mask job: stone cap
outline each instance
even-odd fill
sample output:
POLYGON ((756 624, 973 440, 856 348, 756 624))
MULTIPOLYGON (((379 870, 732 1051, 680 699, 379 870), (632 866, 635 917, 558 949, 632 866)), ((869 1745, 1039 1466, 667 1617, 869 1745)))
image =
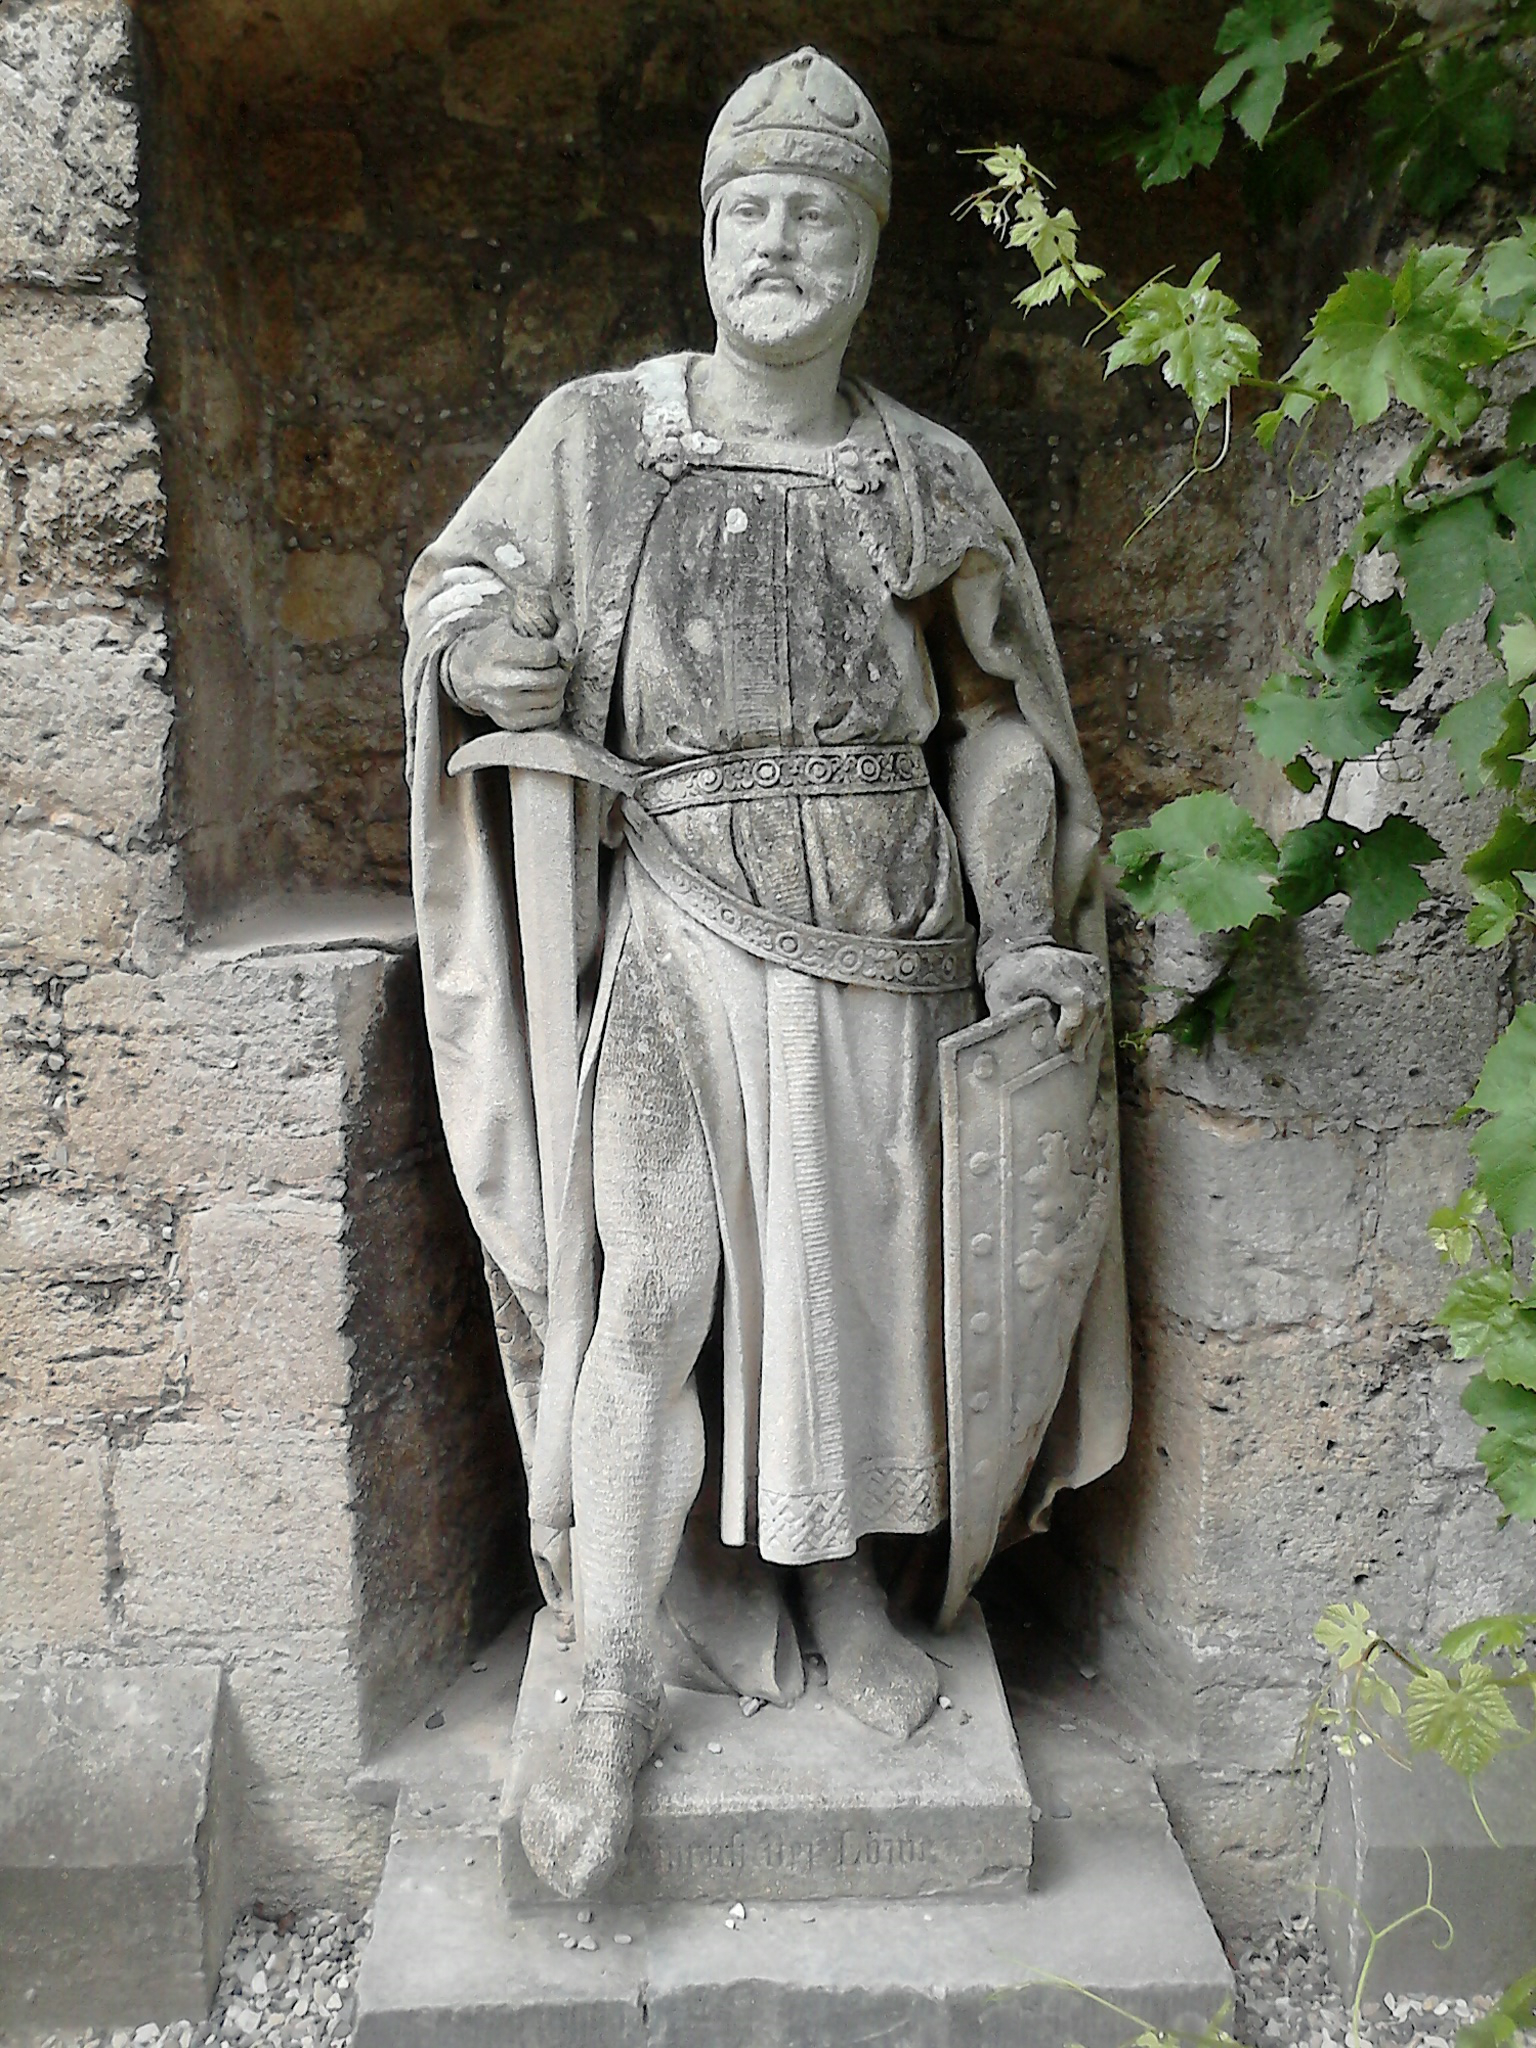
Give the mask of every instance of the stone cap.
POLYGON ((808 45, 752 74, 725 102, 708 139, 700 189, 706 208, 717 191, 732 178, 763 170, 803 170, 833 180, 869 205, 882 228, 890 216, 891 156, 885 131, 868 97, 843 68, 808 45))

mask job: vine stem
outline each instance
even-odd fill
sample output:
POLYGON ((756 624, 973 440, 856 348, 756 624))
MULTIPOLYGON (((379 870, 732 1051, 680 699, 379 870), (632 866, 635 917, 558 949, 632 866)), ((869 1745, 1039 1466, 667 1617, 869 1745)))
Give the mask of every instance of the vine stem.
POLYGON ((1430 38, 1410 51, 1400 51, 1381 63, 1324 89, 1313 102, 1278 127, 1271 129, 1260 146, 1265 148, 1282 139, 1308 120, 1325 104, 1393 72, 1457 44, 1470 45, 1479 39, 1477 29, 1463 25, 1430 38))

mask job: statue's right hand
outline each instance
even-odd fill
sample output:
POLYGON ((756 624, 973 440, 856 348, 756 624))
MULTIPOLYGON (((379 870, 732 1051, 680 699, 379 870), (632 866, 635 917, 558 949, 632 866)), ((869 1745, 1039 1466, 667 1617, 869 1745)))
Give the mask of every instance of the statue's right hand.
POLYGON ((559 723, 574 644, 571 628, 557 626, 551 607, 546 614, 525 622, 522 616, 495 619, 461 634, 447 652, 444 681, 449 695, 462 709, 483 716, 509 731, 525 731, 559 723))

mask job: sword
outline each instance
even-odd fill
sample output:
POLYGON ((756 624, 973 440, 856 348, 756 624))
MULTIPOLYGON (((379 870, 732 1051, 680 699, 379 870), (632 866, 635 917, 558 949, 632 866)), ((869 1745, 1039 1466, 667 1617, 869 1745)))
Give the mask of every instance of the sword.
POLYGON ((641 771, 596 744, 562 729, 519 732, 499 730, 460 745, 446 764, 450 777, 497 767, 508 771, 513 830, 513 861, 522 949, 530 1066, 539 1149, 547 1244, 558 1212, 575 1123, 579 1051, 578 1047, 575 876, 575 781, 586 781, 621 792, 632 790, 641 771))

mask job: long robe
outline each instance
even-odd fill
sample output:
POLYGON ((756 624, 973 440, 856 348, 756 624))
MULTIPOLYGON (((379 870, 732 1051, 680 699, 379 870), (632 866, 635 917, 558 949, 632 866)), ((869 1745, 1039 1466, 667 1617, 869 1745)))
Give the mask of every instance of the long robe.
MULTIPOLYGON (((533 1521, 553 1530, 570 1524, 570 1416, 577 1377, 592 1327, 599 1262, 592 1215, 589 1084, 603 1011, 600 846, 608 802, 583 786, 575 882, 592 1035, 559 1217, 544 1216, 504 794, 485 776, 449 780, 442 770, 452 746, 483 728, 456 711, 443 687, 443 664, 460 632, 484 622, 523 585, 550 592, 576 638, 564 722, 577 735, 602 744, 613 730, 615 688, 647 536, 670 489, 710 450, 688 415, 685 357, 566 386, 544 403, 415 569, 407 595, 406 717, 413 801, 411 842, 429 1026, 450 1153, 470 1212, 503 1286, 498 1314, 529 1471, 533 1521)), ((1043 604, 1017 530, 975 454, 953 435, 873 392, 857 399, 875 437, 834 452, 828 468, 892 603, 912 611, 940 607, 974 671, 1013 690, 1020 719, 1048 758, 1056 787, 1048 910, 1056 942, 1103 954, 1102 912, 1095 858, 1099 829, 1043 604)), ((1085 1309, 1069 1382, 1031 1477, 1024 1516, 1037 1524, 1060 1485, 1084 1483, 1122 1454, 1128 1413, 1128 1368, 1118 1226, 1085 1309)), ((961 846, 981 849, 967 877, 982 912, 982 961, 1011 945, 1008 877, 982 873, 1010 795, 1007 772, 961 738, 951 767, 949 807, 961 846)))

